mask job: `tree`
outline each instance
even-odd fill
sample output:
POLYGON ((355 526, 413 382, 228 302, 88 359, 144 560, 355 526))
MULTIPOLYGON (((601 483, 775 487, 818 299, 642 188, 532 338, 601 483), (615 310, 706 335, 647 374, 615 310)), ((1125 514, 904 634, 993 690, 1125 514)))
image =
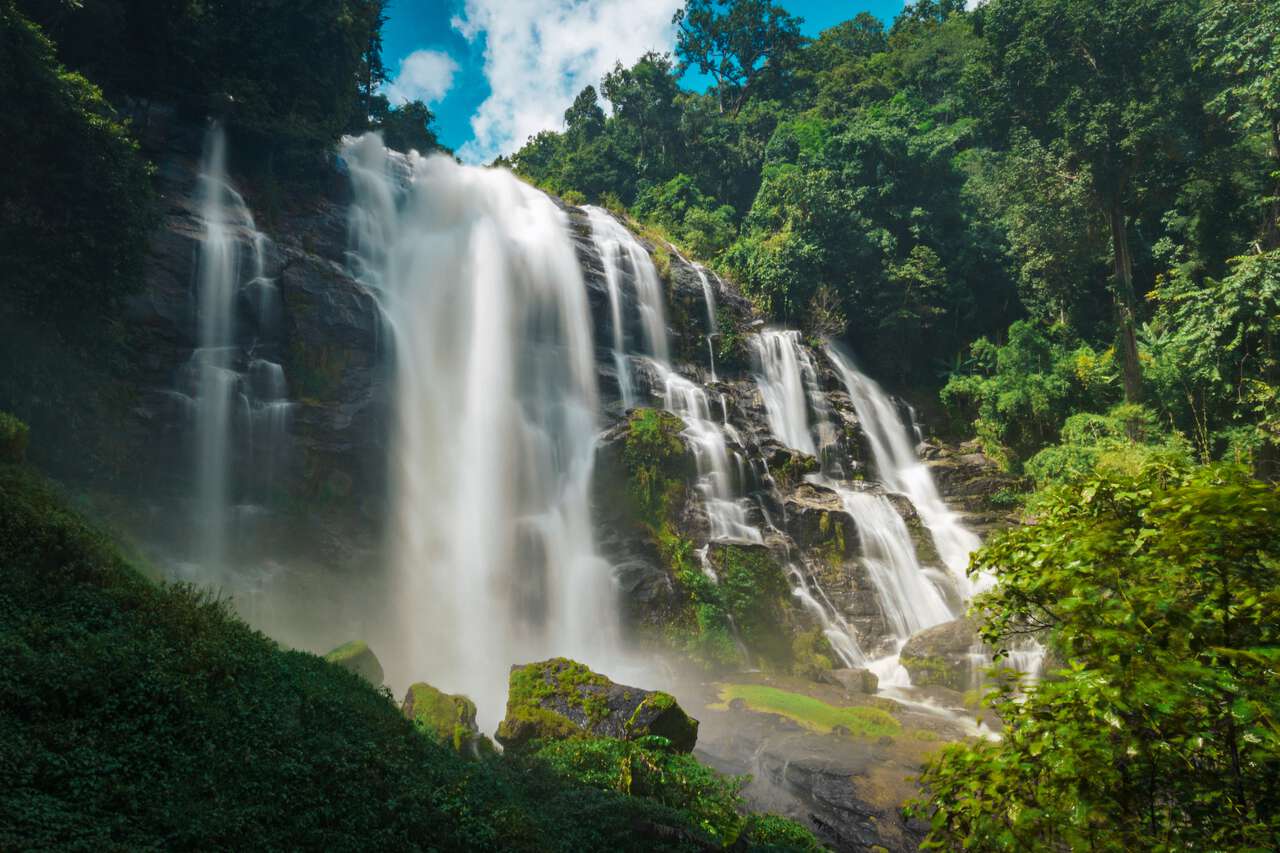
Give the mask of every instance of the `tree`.
POLYGON ((1210 0, 1199 30, 1203 45, 1201 62, 1223 75, 1223 86, 1209 105, 1247 130, 1261 130, 1266 136, 1273 169, 1273 187, 1262 231, 1264 248, 1280 248, 1280 5, 1266 0, 1210 0))
POLYGON ((566 135, 575 147, 592 142, 604 132, 606 119, 603 109, 599 106, 597 90, 589 84, 578 95, 571 106, 565 111, 566 135))
POLYGON ((614 123, 613 136, 620 146, 635 146, 638 175, 661 180, 672 174, 677 143, 677 116, 674 106, 679 91, 670 56, 650 51, 628 69, 619 62, 602 80, 602 94, 612 104, 614 123))
POLYGON ((403 151, 415 150, 424 155, 439 150, 444 150, 431 126, 436 118, 426 104, 419 100, 414 100, 380 113, 375 109, 374 127, 382 132, 385 144, 392 149, 403 151))
POLYGON ((1126 400, 1134 403, 1141 398, 1142 386, 1136 335, 1137 300, 1129 222, 1148 169, 1168 151, 1187 148, 1198 104, 1191 89, 1195 78, 1191 65, 1196 0, 993 0, 981 9, 981 31, 990 46, 997 112, 1007 109, 1013 122, 1084 170, 1091 180, 1094 204, 1109 224, 1112 243, 1114 295, 1118 314, 1126 400))
POLYGON ((932 822, 926 850, 1272 850, 1280 827, 1280 729, 1280 678, 1280 491, 1228 466, 1191 470, 1158 454, 1146 460, 1130 446, 1068 484, 1049 489, 1034 500, 1035 524, 1010 530, 976 554, 971 571, 996 572, 1000 583, 976 605, 990 617, 982 636, 999 649, 1031 632, 1066 663, 1019 702, 1008 689, 994 699, 1005 729, 1001 741, 949 746, 931 761, 922 777, 925 795, 912 810, 932 822))
POLYGON ((715 79, 720 109, 724 112, 727 98, 730 111, 736 114, 757 82, 788 54, 804 43, 798 27, 804 20, 793 16, 769 0, 690 0, 685 7, 674 14, 673 23, 678 27, 676 53, 681 59, 680 74, 693 67, 715 79))

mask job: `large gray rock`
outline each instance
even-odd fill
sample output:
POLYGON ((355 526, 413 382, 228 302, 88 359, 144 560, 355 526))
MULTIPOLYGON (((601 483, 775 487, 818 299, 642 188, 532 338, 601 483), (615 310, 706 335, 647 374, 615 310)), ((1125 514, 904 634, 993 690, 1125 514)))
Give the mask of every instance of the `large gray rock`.
POLYGON ((963 618, 925 629, 910 638, 900 653, 900 661, 911 676, 912 684, 921 687, 938 686, 960 691, 970 689, 980 683, 982 666, 980 662, 983 647, 977 633, 977 626, 970 618, 963 618))

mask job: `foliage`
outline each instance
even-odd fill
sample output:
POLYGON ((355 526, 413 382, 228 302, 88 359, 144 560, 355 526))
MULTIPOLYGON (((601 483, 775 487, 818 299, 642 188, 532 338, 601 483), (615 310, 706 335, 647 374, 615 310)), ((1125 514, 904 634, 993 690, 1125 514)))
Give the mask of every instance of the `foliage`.
POLYGON ((1097 410, 1115 397, 1116 375, 1111 352, 1099 353, 1087 345, 1073 339, 1067 328, 1057 326, 1046 329, 1030 321, 1018 321, 1008 329, 1008 342, 1001 346, 982 338, 972 346, 972 359, 963 372, 954 374, 941 392, 943 403, 971 418, 988 454, 1005 460, 1007 467, 1014 468, 1053 440, 1072 411, 1097 410))
POLYGON ((722 110, 727 107, 735 113, 763 77, 785 73, 785 62, 801 42, 799 27, 803 20, 791 15, 770 0, 690 0, 684 7, 676 12, 672 22, 677 26, 677 52, 681 59, 681 69, 696 68, 714 79, 717 98, 722 110))
POLYGON ((1037 485, 1070 482, 1099 470, 1135 470, 1158 462, 1176 468, 1190 465, 1190 453, 1186 442, 1179 435, 1167 436, 1160 431, 1153 413, 1142 407, 1121 404, 1114 407, 1104 415, 1082 412, 1071 415, 1063 425, 1059 443, 1045 448, 1026 462, 1025 471, 1037 485))
POLYGON ((723 776, 691 756, 673 751, 665 737, 651 736, 632 741, 604 738, 549 741, 533 753, 536 758, 547 763, 558 776, 595 788, 651 799, 687 814, 696 825, 722 845, 732 844, 741 832, 744 821, 740 792, 745 778, 723 776))
POLYGON ((64 3, 59 0, 20 0, 20 4, 48 29, 64 62, 88 75, 119 102, 126 97, 175 104, 189 116, 223 111, 242 148, 251 146, 263 168, 280 175, 315 170, 340 134, 349 129, 364 129, 372 92, 383 73, 378 52, 385 0, 303 0, 289 3, 243 0, 216 3, 103 0, 64 3))
POLYGON ((795 693, 764 685, 750 684, 724 684, 720 689, 720 701, 725 704, 740 699, 752 710, 785 716, 814 731, 829 733, 838 728, 846 730, 850 735, 858 737, 873 737, 892 736, 901 733, 901 725, 887 712, 879 708, 854 706, 850 707, 833 706, 805 694, 795 693))
POLYGON ((94 332, 75 342, 88 344, 102 334, 102 317, 113 317, 124 297, 137 288, 152 212, 148 170, 126 125, 94 86, 80 74, 69 72, 56 63, 51 42, 7 0, 0 2, 0 97, 7 107, 0 116, 0 132, 10 145, 0 172, 5 201, 0 207, 0 253, 5 265, 0 313, 51 326, 60 335, 74 339, 87 328, 94 332))
POLYGON ((381 132, 385 144, 390 148, 404 152, 415 150, 424 155, 445 150, 431 127, 435 117, 429 108, 420 100, 415 100, 390 109, 382 102, 377 103, 369 121, 369 126, 381 132))
POLYGON ((1162 279, 1151 297, 1157 309, 1150 325, 1144 330, 1146 346, 1151 358, 1147 373, 1169 417, 1192 436, 1203 459, 1216 457, 1232 427, 1246 427, 1255 437, 1253 444, 1274 444, 1280 435, 1280 398, 1276 397, 1280 378, 1280 354, 1275 347, 1280 330, 1280 249, 1265 253, 1253 253, 1233 259, 1229 273, 1221 279, 1198 277, 1181 267, 1162 279))
POLYGON ((247 837, 262 849, 403 847, 466 850, 700 850, 711 840, 697 824, 704 816, 663 805, 692 791, 708 798, 715 789, 688 784, 698 772, 689 767, 684 781, 651 799, 624 796, 567 780, 544 767, 497 759, 469 763, 435 738, 422 737, 383 693, 359 677, 306 653, 286 650, 231 617, 228 603, 188 586, 156 586, 143 579, 104 536, 73 513, 46 483, 22 468, 0 465, 0 644, 7 656, 0 674, 0 705, 25 711, 0 716, 0 847, 239 848, 247 837))
POLYGON ((1274 781, 1280 770, 1278 643, 1280 639, 1280 493, 1233 467, 1188 468, 1155 461, 1130 470, 1098 470, 1041 493, 1035 509, 1037 524, 1004 533, 976 555, 971 571, 997 571, 1001 583, 978 604, 990 615, 983 637, 997 646, 1027 632, 1041 633, 1069 664, 1019 703, 1005 690, 993 699, 1006 728, 1001 742, 950 746, 932 762, 922 778, 927 798, 915 803, 915 813, 932 819, 928 849, 1093 849, 1097 850, 1268 849, 1280 832, 1280 810, 1274 781))

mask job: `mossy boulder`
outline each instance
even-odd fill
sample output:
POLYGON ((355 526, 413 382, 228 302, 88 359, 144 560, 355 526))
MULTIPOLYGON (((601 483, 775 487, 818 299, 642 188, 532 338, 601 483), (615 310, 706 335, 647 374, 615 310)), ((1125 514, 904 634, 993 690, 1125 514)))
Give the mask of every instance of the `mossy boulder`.
POLYGON ((617 684, 577 662, 564 658, 555 658, 545 661, 515 666, 511 670, 506 715, 497 729, 496 738, 507 749, 519 749, 534 740, 559 739, 579 737, 605 737, 630 741, 654 734, 668 739, 678 752, 691 752, 697 741, 698 722, 686 714, 670 694, 617 684))
POLYGON ((325 660, 361 676, 374 685, 381 685, 384 677, 384 671, 375 654, 364 641, 354 640, 336 648, 325 655, 325 660))
POLYGON ((414 683, 408 690, 402 704, 402 713, 421 730, 451 744, 455 750, 462 754, 476 755, 493 751, 492 744, 479 732, 476 720, 477 709, 473 701, 465 696, 445 693, 427 683, 414 683))
POLYGON ((911 677, 913 685, 920 687, 943 687, 962 692, 980 683, 981 667, 975 666, 975 653, 983 650, 976 625, 971 619, 963 618, 931 627, 912 636, 900 652, 900 661, 911 677))

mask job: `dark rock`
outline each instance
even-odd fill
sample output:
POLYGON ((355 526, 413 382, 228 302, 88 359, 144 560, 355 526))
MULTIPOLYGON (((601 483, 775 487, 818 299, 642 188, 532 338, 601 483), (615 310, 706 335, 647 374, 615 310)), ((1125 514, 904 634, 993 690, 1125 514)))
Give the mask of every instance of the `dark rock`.
POLYGON ((841 498, 834 490, 817 484, 802 483, 784 496, 785 529, 800 547, 812 551, 818 551, 827 561, 837 565, 847 559, 855 558, 860 553, 860 542, 857 526, 845 511, 841 498))
POLYGON ((697 738, 698 722, 687 715, 670 694, 617 684, 573 661, 563 658, 512 667, 506 714, 497 731, 497 740, 508 748, 517 749, 535 739, 558 739, 582 736, 616 738, 628 741, 653 734, 667 738, 676 750, 687 753, 693 749, 697 738))

